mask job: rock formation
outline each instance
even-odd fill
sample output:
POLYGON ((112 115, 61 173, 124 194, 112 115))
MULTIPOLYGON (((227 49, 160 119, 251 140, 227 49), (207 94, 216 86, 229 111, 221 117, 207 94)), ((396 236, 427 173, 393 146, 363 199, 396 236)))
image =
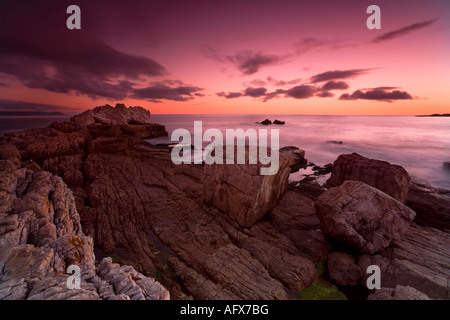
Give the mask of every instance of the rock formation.
MULTIPOLYGON (((304 151, 297 148, 293 150, 290 148, 280 150, 279 157, 278 170, 276 174, 272 175, 261 175, 260 170, 262 164, 230 164, 224 165, 220 164, 204 165, 204 187, 205 201, 213 205, 227 214, 240 225, 244 227, 250 227, 253 225, 278 204, 287 187, 289 174, 291 173, 291 167, 296 165, 304 161, 304 151)), ((247 156, 249 152, 247 149, 247 156)))
POLYGON ((288 299, 321 280, 319 274, 337 285, 365 285, 367 265, 380 265, 383 291, 370 297, 377 299, 405 297, 397 285, 413 287, 431 298, 446 299, 450 266, 449 232, 445 222, 446 192, 434 189, 429 192, 411 185, 407 205, 418 211, 417 224, 409 222, 415 213, 388 195, 391 191, 401 199, 405 191, 402 180, 388 176, 402 176, 403 171, 374 160, 355 159, 356 169, 344 169, 352 163, 333 168, 334 177, 344 177, 337 188, 326 190, 312 180, 289 184, 287 180, 289 173, 305 165, 304 152, 294 147, 282 148, 279 175, 257 176, 249 165, 230 165, 225 178, 225 168, 213 168, 208 165, 176 165, 171 161, 170 148, 153 146, 142 139, 168 134, 164 127, 150 122, 150 114, 139 109, 120 106, 95 108, 65 123, 54 123, 49 128, 29 130, 8 134, 0 139, 0 298, 11 299, 165 299, 169 297, 176 299, 288 299), (81 290, 68 290, 66 269, 69 264, 78 264, 82 270, 81 290), (227 200, 235 215, 213 200, 220 196, 227 200), (346 181, 349 177, 366 182, 346 181), (243 206, 239 200, 245 200, 248 206, 243 206), (336 239, 347 244, 343 246, 336 239))
MULTIPOLYGON (((318 276, 315 265, 307 256, 308 247, 304 241, 314 241, 319 246, 326 242, 320 232, 317 217, 313 225, 306 225, 301 238, 296 233, 285 237, 278 218, 268 215, 264 220, 250 228, 243 229, 228 216, 211 206, 204 205, 204 169, 202 165, 176 165, 172 163, 169 148, 154 147, 142 141, 142 137, 134 133, 154 124, 107 124, 103 121, 94 123, 78 121, 59 124, 55 123, 49 128, 26 131, 7 135, 0 139, 0 143, 16 146, 20 151, 23 165, 33 155, 37 172, 43 169, 62 176, 73 192, 83 231, 93 239, 97 258, 110 255, 115 262, 130 265, 141 274, 163 281, 175 299, 209 299, 222 298, 285 299, 289 297, 284 287, 297 293, 316 280, 318 276), (40 141, 46 141, 29 152, 24 152, 40 141), (64 143, 54 143, 56 137, 64 143)), ((288 156, 277 185, 283 185, 293 166, 298 165, 305 153, 289 148, 288 156)), ((314 208, 311 200, 295 192, 300 207, 304 200, 314 215, 314 208)), ((139 290, 132 288, 128 294, 140 297, 139 290)), ((131 272, 127 277, 139 285, 139 281, 131 272)), ((153 134, 167 135, 163 126, 153 134)), ((100 277, 104 277, 100 269, 100 262, 95 273, 100 277)), ((296 212, 291 212, 292 219, 296 219, 296 212)), ((281 196, 284 192, 273 190, 281 196)))
POLYGON ((408 193, 410 178, 405 169, 397 165, 393 165, 388 162, 366 158, 356 153, 350 154, 340 155, 334 163, 331 176, 327 183, 328 188, 341 185, 344 181, 349 180, 361 181, 384 192, 400 202, 405 203, 408 193))
POLYGON ((332 188, 327 191, 318 198, 315 204, 317 212, 320 222, 321 228, 326 235, 355 248, 362 252, 372 254, 387 247, 395 239, 399 239, 408 228, 415 215, 414 211, 382 192, 364 183, 357 181, 345 181, 341 186, 332 188))
POLYGON ((77 299, 169 299, 169 292, 153 279, 146 277, 128 266, 112 265, 110 258, 104 258, 96 268, 92 239, 83 233, 72 193, 66 186, 61 178, 44 171, 33 171, 18 167, 16 163, 9 160, 0 160, 0 193, 1 197, 0 206, 0 299, 27 299, 31 300, 54 299, 58 300, 77 299), (77 265, 81 272, 81 289, 70 289, 67 284, 69 276, 66 271, 70 265, 77 265))

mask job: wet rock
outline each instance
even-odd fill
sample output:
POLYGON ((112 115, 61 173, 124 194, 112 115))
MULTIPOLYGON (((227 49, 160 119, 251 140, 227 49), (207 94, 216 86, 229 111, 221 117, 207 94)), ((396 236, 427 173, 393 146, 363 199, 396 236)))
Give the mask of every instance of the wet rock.
POLYGON ((448 170, 450 170, 450 161, 445 162, 443 163, 443 167, 448 170))
POLYGON ((272 121, 268 119, 266 119, 262 121, 261 120, 260 124, 267 125, 272 124, 272 121))
POLYGON ((328 140, 327 142, 326 140, 326 143, 335 144, 341 144, 342 146, 343 142, 343 141, 332 140, 328 140))
POLYGON ((356 153, 350 154, 340 155, 334 163, 332 174, 326 185, 329 188, 341 185, 344 181, 349 180, 361 181, 384 192, 394 198, 403 203, 407 200, 410 178, 405 169, 400 166, 390 164, 389 162, 366 158, 356 153))
POLYGON ((401 203, 382 192, 364 183, 357 181, 345 181, 341 186, 330 189, 320 196, 315 203, 317 214, 324 234, 357 249, 362 252, 372 254, 386 248, 390 244, 392 240, 401 238, 403 234, 409 227, 415 215, 413 211, 401 203))
POLYGON ((283 121, 275 119, 273 122, 273 124, 282 125, 286 124, 285 123, 285 121, 283 121))

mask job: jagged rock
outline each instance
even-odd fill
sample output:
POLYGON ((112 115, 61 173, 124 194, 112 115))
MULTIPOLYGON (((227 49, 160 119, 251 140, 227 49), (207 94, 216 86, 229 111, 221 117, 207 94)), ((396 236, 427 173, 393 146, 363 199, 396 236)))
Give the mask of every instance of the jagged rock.
MULTIPOLYGON (((114 266, 120 274, 129 275, 136 285, 119 289, 115 281, 93 281, 99 277, 95 275, 95 262, 92 238, 85 236, 81 229, 80 220, 72 194, 61 178, 44 171, 33 171, 17 167, 15 163, 8 160, 0 160, 0 174, 1 178, 0 191, 1 198, 0 205, 0 299, 28 299, 32 300, 49 299, 100 299, 99 292, 106 298, 105 292, 110 292, 109 298, 138 297, 153 299, 169 299, 168 291, 155 281, 136 272, 133 268, 114 266), (81 289, 69 289, 66 282, 69 277, 66 272, 68 265, 78 265, 84 278, 81 282, 81 289), (142 296, 139 296, 136 288, 141 288, 142 296), (117 294, 107 287, 113 287, 117 290, 117 294)), ((102 273, 105 268, 106 261, 102 265, 102 273)))
POLYGON ((450 191, 447 190, 437 189, 422 183, 413 180, 410 185, 406 205, 416 212, 415 222, 420 225, 427 226, 450 231, 450 191))
MULTIPOLYGON (((431 298, 436 299, 448 299, 449 287, 448 279, 450 279, 450 236, 448 233, 432 228, 418 226, 413 223, 404 235, 402 239, 394 240, 390 246, 376 255, 364 255, 359 258, 358 263, 362 270, 367 270, 368 265, 376 265, 380 267, 381 273, 381 287, 395 287, 399 285, 412 287, 426 294, 431 298)), ((365 285, 369 274, 362 273, 361 284, 365 285)))
POLYGON ((284 153, 281 149, 279 155, 279 165, 277 173, 272 175, 260 175, 261 164, 231 164, 223 165, 214 163, 214 164, 204 166, 204 191, 205 201, 213 205, 230 216, 234 220, 244 227, 249 227, 253 225, 274 207, 279 201, 287 187, 289 174, 292 166, 297 164, 301 161, 302 155, 301 150, 293 155, 294 151, 290 149, 286 149, 284 153))
POLYGON ((266 119, 262 121, 261 120, 260 124, 267 125, 272 124, 271 120, 267 119, 266 119))
POLYGON ((285 121, 283 121, 275 119, 273 122, 273 124, 282 125, 286 124, 285 123, 285 121))
POLYGON ((5 145, 0 145, 0 160, 10 160, 16 163, 16 164, 20 162, 21 158, 21 156, 20 152, 14 145, 10 144, 3 144, 5 145))
POLYGON ((357 284, 362 275, 362 271, 360 267, 356 264, 354 257, 350 255, 343 252, 334 252, 329 255, 328 260, 328 271, 330 278, 338 284, 348 286, 353 286, 357 284))
POLYGON ((376 291, 372 294, 368 296, 367 300, 431 300, 427 295, 409 286, 404 286, 398 285, 394 288, 382 288, 376 291))
POLYGON ((83 186, 83 158, 79 155, 72 155, 70 156, 64 156, 53 158, 47 159, 43 161, 42 169, 50 172, 63 178, 64 182, 70 186, 83 186))
POLYGON ((103 259, 97 267, 97 272, 100 278, 106 280, 113 286, 116 293, 118 295, 122 294, 130 297, 131 300, 169 300, 170 296, 168 290, 161 290, 161 284, 153 279, 149 278, 138 272, 133 268, 129 266, 121 266, 115 263, 112 263, 112 259, 108 257, 103 259))
POLYGON ((109 105, 100 106, 82 113, 71 118, 70 121, 79 127, 83 127, 97 123, 111 125, 143 124, 150 123, 150 112, 142 107, 131 107, 127 108, 124 104, 116 104, 116 108, 109 105))
POLYGON ((410 178, 408 174, 404 168, 400 166, 390 164, 389 162, 366 158, 356 153, 340 155, 334 163, 331 176, 326 185, 329 188, 341 185, 344 181, 349 180, 361 181, 369 185, 382 191, 401 202, 405 203, 408 193, 410 178))
POLYGON ((414 211, 382 192, 364 183, 357 181, 345 181, 341 186, 332 188, 327 191, 318 198, 315 205, 320 224, 324 234, 357 249, 362 252, 372 254, 387 247, 395 239, 399 239, 408 228, 415 215, 414 211))

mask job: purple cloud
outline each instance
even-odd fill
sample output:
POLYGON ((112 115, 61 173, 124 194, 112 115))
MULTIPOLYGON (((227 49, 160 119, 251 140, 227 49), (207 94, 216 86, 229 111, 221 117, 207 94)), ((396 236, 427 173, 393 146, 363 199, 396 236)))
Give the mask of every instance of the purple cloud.
POLYGON ((316 91, 316 87, 309 85, 301 85, 291 88, 286 91, 287 96, 292 97, 296 99, 304 99, 312 97, 316 91))
POLYGON ((225 99, 230 99, 237 98, 242 96, 244 95, 240 92, 229 92, 227 95, 224 91, 216 93, 217 96, 227 98, 225 99))
POLYGON ((392 102, 394 100, 404 100, 413 99, 411 95, 404 91, 395 90, 391 91, 384 90, 377 88, 375 88, 364 92, 360 90, 354 91, 351 95, 346 93, 341 95, 339 99, 342 100, 356 100, 360 99, 371 100, 376 100, 388 102, 392 102))
POLYGON ((339 70, 329 71, 318 74, 315 75, 311 77, 311 82, 314 83, 322 82, 326 81, 342 79, 353 78, 360 75, 365 74, 372 69, 351 69, 349 70, 339 70))
POLYGON ((326 83, 321 87, 321 90, 325 91, 336 90, 344 90, 349 88, 349 86, 346 82, 342 81, 330 81, 326 83))
POLYGON ((324 91, 317 93, 316 97, 317 96, 321 98, 325 98, 332 97, 334 96, 334 94, 328 91, 324 91))
POLYGON ((431 20, 429 20, 422 22, 412 24, 396 30, 382 34, 371 41, 374 43, 376 43, 388 40, 402 36, 414 31, 424 28, 432 24, 437 20, 435 19, 431 20))
POLYGON ((250 87, 245 89, 244 94, 247 96, 253 97, 257 97, 264 96, 267 90, 267 89, 263 87, 255 88, 250 87))
POLYGON ((195 94, 204 89, 197 87, 184 86, 174 87, 169 87, 165 85, 157 85, 155 86, 150 86, 145 88, 135 89, 132 91, 131 98, 140 99, 144 99, 153 102, 160 102, 161 99, 176 101, 187 101, 193 99, 195 94))

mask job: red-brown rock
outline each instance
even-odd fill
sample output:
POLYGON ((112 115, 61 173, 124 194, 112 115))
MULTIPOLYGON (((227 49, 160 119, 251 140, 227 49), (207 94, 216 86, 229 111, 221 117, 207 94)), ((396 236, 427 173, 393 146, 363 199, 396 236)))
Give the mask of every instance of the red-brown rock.
POLYGON ((349 180, 361 181, 384 192, 400 202, 405 203, 408 193, 410 178, 408 174, 404 168, 400 166, 391 164, 389 162, 366 158, 356 153, 339 155, 334 164, 331 176, 326 185, 329 188, 341 185, 344 181, 349 180))

